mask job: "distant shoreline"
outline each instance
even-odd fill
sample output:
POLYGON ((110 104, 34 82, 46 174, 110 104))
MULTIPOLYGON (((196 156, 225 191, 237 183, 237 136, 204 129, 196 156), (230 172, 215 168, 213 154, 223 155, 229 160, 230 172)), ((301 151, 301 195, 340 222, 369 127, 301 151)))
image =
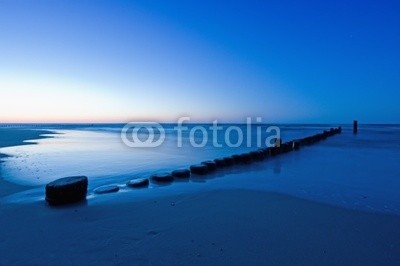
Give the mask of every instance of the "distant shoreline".
MULTIPOLYGON (((111 122, 113 123, 103 122, 87 123, 83 122, 61 123, 55 123, 51 122, 47 123, 17 123, 19 122, 11 123, 4 123, 0 122, 0 128, 21 128, 30 127, 28 128, 37 127, 46 127, 81 126, 85 127, 98 126, 123 126, 129 122, 111 122)), ((261 123, 254 123, 254 125, 265 125, 288 126, 327 126, 331 125, 348 126, 352 126, 352 123, 289 123, 278 123, 270 122, 272 123, 263 122, 261 123)), ((360 123, 360 125, 365 126, 400 126, 400 123, 360 123)), ((188 122, 184 124, 191 125, 213 125, 211 120, 208 122, 188 122)), ((246 125, 246 122, 219 122, 220 125, 246 125)), ((170 122, 154 121, 163 125, 176 125, 176 122, 170 122)), ((133 121, 138 124, 147 123, 144 121, 133 121)))
POLYGON ((0 128, 0 148, 6 147, 24 145, 31 144, 33 143, 27 143, 23 141, 30 140, 34 140, 39 139, 48 138, 48 136, 42 136, 45 134, 54 134, 55 132, 50 130, 46 130, 26 129, 21 129, 9 128, 8 130, 4 130, 4 128, 0 128))

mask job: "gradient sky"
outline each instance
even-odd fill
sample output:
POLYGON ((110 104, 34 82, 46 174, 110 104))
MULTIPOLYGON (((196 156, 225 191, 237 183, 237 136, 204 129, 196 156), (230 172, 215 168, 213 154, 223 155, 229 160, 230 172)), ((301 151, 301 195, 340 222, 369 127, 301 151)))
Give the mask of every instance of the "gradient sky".
POLYGON ((400 123, 400 1, 390 1, 221 1, 36 1, 0 0, 0 122, 121 122, 142 120, 175 121, 182 115, 192 116, 193 121, 210 121, 215 120, 243 122, 247 116, 262 116, 264 122, 350 122, 354 119, 364 122, 400 123))

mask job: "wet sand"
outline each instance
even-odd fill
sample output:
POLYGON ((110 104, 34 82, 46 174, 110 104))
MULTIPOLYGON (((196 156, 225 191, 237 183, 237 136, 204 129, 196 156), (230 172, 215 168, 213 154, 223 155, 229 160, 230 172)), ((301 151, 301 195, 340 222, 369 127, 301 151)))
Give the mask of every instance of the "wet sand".
MULTIPOLYGON (((0 128, 0 148, 4 147, 22 145, 33 144, 24 142, 26 140, 35 140, 45 138, 47 138, 41 135, 46 134, 54 134, 53 132, 44 130, 36 130, 17 128, 0 128)), ((1 148, 0 151, 0 198, 17 192, 25 190, 31 188, 23 186, 14 184, 7 181, 2 178, 2 169, 1 160, 7 157, 7 155, 1 153, 1 148)))

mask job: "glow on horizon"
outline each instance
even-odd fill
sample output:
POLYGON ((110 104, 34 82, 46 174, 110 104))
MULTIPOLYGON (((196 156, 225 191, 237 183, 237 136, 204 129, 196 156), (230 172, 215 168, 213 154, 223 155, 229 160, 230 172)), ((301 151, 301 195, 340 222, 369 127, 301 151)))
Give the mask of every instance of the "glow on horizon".
MULTIPOLYGON (((279 114, 262 115, 258 113, 245 113, 233 112, 230 116, 227 111, 222 117, 218 115, 218 109, 200 103, 196 108, 193 104, 190 112, 184 112, 180 110, 175 101, 169 101, 162 94, 158 99, 153 98, 154 103, 150 104, 142 99, 145 95, 138 99, 130 94, 122 94, 114 93, 104 89, 96 89, 87 84, 77 84, 66 80, 52 81, 41 81, 33 79, 27 79, 23 82, 13 79, 7 82, 7 78, 3 76, 0 83, 0 104, 2 111, 0 115, 0 123, 117 123, 135 121, 147 121, 176 122, 181 116, 189 116, 192 122, 211 122, 215 120, 222 122, 244 122, 247 116, 255 117, 262 116, 266 122, 282 117, 284 107, 279 114), (207 112, 206 108, 212 109, 207 112)), ((280 106, 271 104, 272 109, 278 110, 280 106)), ((190 101, 184 109, 190 109, 190 101)), ((277 98, 270 102, 277 102, 277 98)), ((182 99, 178 101, 186 101, 182 99)), ((219 111, 223 111, 222 107, 219 111)))
MULTIPOLYGON (((245 113, 241 111, 229 113, 229 104, 225 107, 222 103, 218 108, 218 100, 214 101, 214 107, 200 102, 196 105, 189 102, 180 105, 192 112, 183 112, 175 102, 186 101, 184 97, 177 101, 168 100, 161 94, 157 99, 153 98, 153 104, 142 100, 145 96, 138 98, 131 94, 123 94, 113 93, 107 90, 94 89, 88 85, 75 84, 66 82, 65 80, 53 83, 48 81, 44 82, 4 82, 5 78, 3 77, 0 87, 1 94, 0 101, 2 112, 0 112, 0 123, 116 123, 136 121, 176 122, 180 117, 189 116, 192 122, 211 122, 215 120, 222 122, 245 122, 246 117, 262 117, 264 122, 279 121, 284 118, 285 105, 280 104, 278 98, 271 98, 270 104, 264 108, 272 112, 267 115, 255 112, 245 113), (275 114, 274 110, 281 110, 275 114)), ((265 101, 266 106, 269 101, 265 101)))
POLYGON ((172 98, 165 94, 163 85, 156 82, 137 83, 132 85, 131 89, 110 89, 97 82, 91 83, 80 80, 76 80, 48 73, 44 74, 37 72, 16 74, 11 71, 0 73, 0 105, 5 112, 0 112, 0 123, 122 123, 136 121, 176 122, 180 117, 189 116, 192 122, 203 122, 210 123, 215 120, 222 122, 233 122, 244 123, 247 117, 262 117, 263 122, 277 122, 284 121, 287 110, 287 103, 302 109, 295 97, 288 98, 282 93, 271 90, 265 92, 266 98, 259 100, 253 104, 265 112, 259 112, 255 109, 244 112, 239 109, 232 111, 232 107, 254 97, 254 92, 248 91, 230 92, 242 94, 242 99, 227 99, 224 92, 214 92, 212 96, 204 95, 201 90, 189 91, 180 90, 179 85, 175 88, 169 88, 172 98), (192 103, 191 98, 198 99, 192 103))

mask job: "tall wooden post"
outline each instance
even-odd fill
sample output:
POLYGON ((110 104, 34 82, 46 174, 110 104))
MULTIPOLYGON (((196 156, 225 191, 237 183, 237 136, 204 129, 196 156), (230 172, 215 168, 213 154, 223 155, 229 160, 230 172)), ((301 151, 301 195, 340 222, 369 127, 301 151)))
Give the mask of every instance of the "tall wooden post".
POLYGON ((359 121, 355 120, 353 122, 353 133, 356 134, 358 133, 358 122, 359 121))

